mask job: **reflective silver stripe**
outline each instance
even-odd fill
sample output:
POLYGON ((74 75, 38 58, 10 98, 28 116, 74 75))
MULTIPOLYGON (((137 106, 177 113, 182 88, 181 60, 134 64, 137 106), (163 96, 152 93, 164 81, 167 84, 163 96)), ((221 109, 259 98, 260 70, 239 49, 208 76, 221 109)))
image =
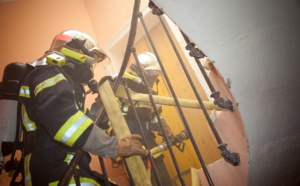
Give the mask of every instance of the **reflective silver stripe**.
POLYGON ((30 94, 30 90, 26 89, 20 89, 20 93, 25 95, 29 95, 30 94))
POLYGON ((50 87, 54 85, 62 80, 66 80, 66 78, 62 75, 64 74, 59 74, 55 76, 46 80, 41 83, 37 85, 34 91, 35 96, 41 91, 45 88, 46 88, 50 87))
POLYGON ((30 186, 32 185, 31 176, 30 170, 29 168, 30 164, 31 154, 27 154, 29 155, 25 156, 24 165, 25 183, 26 186, 30 186))
POLYGON ((26 125, 28 129, 28 131, 35 131, 35 126, 31 123, 28 121, 26 117, 23 117, 23 120, 26 125))
POLYGON ((25 85, 21 86, 19 94, 20 97, 23 97, 30 98, 30 91, 28 86, 23 86, 25 85))
POLYGON ((88 117, 84 115, 83 115, 75 121, 73 125, 72 123, 72 126, 66 131, 61 140, 62 142, 66 143, 69 139, 70 138, 71 138, 74 133, 83 122, 87 119, 88 119, 88 117))
POLYGON ((27 131, 34 131, 36 130, 36 126, 35 122, 31 121, 29 118, 25 108, 23 104, 21 110, 22 120, 23 124, 27 131))
POLYGON ((93 122, 93 120, 92 120, 85 115, 82 111, 78 110, 77 112, 70 117, 69 118, 62 126, 55 135, 54 138, 57 141, 64 143, 69 146, 71 147, 82 134, 93 122))

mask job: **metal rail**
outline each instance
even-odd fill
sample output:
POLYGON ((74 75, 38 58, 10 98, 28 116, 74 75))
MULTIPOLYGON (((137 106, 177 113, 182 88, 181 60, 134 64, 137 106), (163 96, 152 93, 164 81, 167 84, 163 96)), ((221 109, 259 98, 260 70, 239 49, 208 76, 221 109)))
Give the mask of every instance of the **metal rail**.
MULTIPOLYGON (((198 147, 197 146, 195 139, 193 136, 190 128, 187 121, 182 109, 179 103, 178 99, 168 76, 160 58, 153 42, 150 34, 144 21, 141 13, 140 12, 139 16, 141 23, 142 24, 147 36, 151 46, 157 58, 159 64, 162 70, 164 77, 171 92, 172 96, 174 99, 178 110, 185 127, 190 135, 190 139, 194 148, 198 158, 201 164, 203 169, 205 170, 205 174, 211 186, 213 183, 208 172, 204 161, 198 147)), ((180 180, 182 185, 185 185, 182 174, 180 170, 176 169, 180 180)), ((172 154, 172 148, 170 143, 169 140, 166 140, 168 148, 170 150, 171 156, 172 154)), ((174 164, 177 169, 176 162, 177 162, 176 158, 172 156, 172 157, 174 164)))
MULTIPOLYGON (((217 131, 214 126, 213 122, 212 122, 200 96, 196 89, 196 88, 186 68, 184 63, 170 34, 163 19, 160 16, 164 14, 151 0, 149 3, 149 8, 151 8, 154 15, 157 15, 166 33, 171 44, 184 71, 187 78, 202 109, 205 116, 214 135, 218 143, 218 147, 221 151, 221 155, 223 156, 226 161, 236 166, 240 164, 240 158, 238 153, 227 151, 227 144, 223 143, 217 131)), ((195 58, 196 61, 207 83, 213 93, 211 96, 217 99, 213 102, 221 107, 233 111, 232 101, 228 100, 227 102, 222 98, 219 97, 220 93, 215 91, 215 89, 212 84, 205 71, 198 58, 201 58, 205 56, 198 48, 195 48, 195 45, 191 43, 187 36, 181 31, 184 38, 188 45, 185 49, 191 50, 190 55, 195 58)), ((204 166, 204 171, 209 182, 213 184, 205 167, 204 166)), ((192 137, 191 139, 192 143, 193 141, 192 137)), ((196 151, 199 148, 195 148, 196 151)), ((188 130, 189 134, 191 132, 188 130)))
MULTIPOLYGON (((131 107, 133 109, 134 115, 136 119, 137 125, 142 135, 143 141, 145 145, 146 149, 150 149, 148 144, 147 143, 145 135, 138 115, 134 104, 131 96, 129 90, 126 79, 124 79, 123 84, 125 88, 126 93, 131 107)), ((162 186, 160 178, 158 174, 158 172, 153 159, 153 157, 149 152, 148 157, 150 161, 152 167, 154 171, 153 170, 158 186, 162 186)))
POLYGON ((183 37, 187 44, 186 49, 190 51, 190 53, 189 53, 192 58, 193 56, 195 60, 205 80, 212 93, 210 97, 214 98, 215 99, 214 103, 221 107, 221 108, 229 109, 232 113, 234 110, 231 100, 229 99, 225 101, 221 96, 220 98, 220 92, 215 90, 215 89, 209 78, 202 65, 199 59, 202 58, 206 57, 206 55, 198 48, 197 48, 195 44, 191 42, 189 38, 180 30, 181 33, 183 37))

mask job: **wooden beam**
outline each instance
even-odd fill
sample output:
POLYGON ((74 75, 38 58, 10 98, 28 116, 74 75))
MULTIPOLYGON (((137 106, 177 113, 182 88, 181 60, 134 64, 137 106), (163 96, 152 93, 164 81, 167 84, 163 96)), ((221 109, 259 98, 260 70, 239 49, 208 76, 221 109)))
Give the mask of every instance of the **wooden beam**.
MULTIPOLYGON (((154 103, 157 104, 165 105, 176 106, 175 100, 171 97, 169 97, 153 95, 154 103)), ((198 101, 197 100, 185 99, 178 98, 178 101, 181 107, 194 108, 201 109, 201 107, 198 101)), ((147 94, 137 93, 129 89, 129 91, 133 101, 138 101, 142 102, 151 103, 150 100, 149 95, 147 94)), ((121 85, 120 84, 115 94, 116 97, 124 99, 128 99, 125 89, 125 87, 121 85)), ((223 109, 211 102, 207 101, 203 101, 203 103, 206 109, 209 110, 214 110, 214 109, 219 111, 223 109)))
MULTIPOLYGON (((121 139, 130 135, 131 133, 125 120, 120 109, 118 102, 117 102, 112 89, 108 81, 105 81, 98 89, 99 94, 112 127, 117 138, 117 139, 121 139)), ((128 167, 130 173, 136 186, 148 186, 152 185, 149 177, 147 173, 146 168, 140 156, 129 156, 131 157, 124 158, 128 167)))

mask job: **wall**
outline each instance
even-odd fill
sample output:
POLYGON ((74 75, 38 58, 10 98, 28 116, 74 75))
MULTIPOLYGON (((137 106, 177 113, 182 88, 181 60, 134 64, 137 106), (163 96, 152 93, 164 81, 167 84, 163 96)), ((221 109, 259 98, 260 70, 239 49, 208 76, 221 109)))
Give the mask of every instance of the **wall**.
POLYGON ((27 1, 17 1, 2 3, 0 5, 0 17, 2 27, 0 31, 0 37, 1 41, 0 48, 1 54, 0 58, 1 64, 1 76, 2 78, 3 65, 15 61, 22 62, 26 62, 34 60, 41 56, 50 46, 55 35, 60 32, 67 29, 79 29, 94 36, 93 28, 86 9, 84 0, 80 0, 70 1, 72 0, 60 1, 56 0, 52 1, 47 1, 29 0, 27 1))
MULTIPOLYGON (((129 24, 131 19, 133 7, 135 0, 129 0, 126 1, 122 0, 112 0, 108 1, 104 0, 85 0, 88 11, 91 19, 93 23, 93 27, 99 41, 101 43, 105 46, 109 45, 111 42, 111 38, 126 26, 126 24, 129 24)), ((141 7, 145 6, 145 3, 147 3, 147 0, 140 0, 141 7)), ((125 47, 124 50, 125 53, 125 47)))
MULTIPOLYGON (((47 1, 30 0, 26 1, 17 1, 2 3, 0 5, 0 21, 2 26, 0 30, 0 49, 1 53, 0 58, 0 75, 2 80, 3 69, 9 62, 20 62, 25 63, 39 58, 50 46, 55 35, 64 30, 69 29, 78 29, 88 33, 94 36, 93 29, 85 6, 85 2, 82 0, 70 1, 72 0, 60 1, 56 0, 52 1, 47 1)), ((3 171, 0 180, 0 184, 8 185, 11 178, 5 178, 7 174, 3 171)), ((9 156, 5 158, 8 160, 9 156)))
POLYGON ((299 142, 300 137, 298 108, 300 101, 299 97, 300 89, 299 73, 300 23, 300 2, 295 0, 255 1, 228 1, 224 2, 214 1, 208 1, 153 0, 159 7, 163 7, 164 12, 191 38, 204 53, 214 61, 223 78, 231 80, 231 91, 238 105, 244 125, 249 144, 249 167, 248 186, 265 185, 296 185, 300 183, 299 166, 300 147, 299 142))
MULTIPOLYGON (((57 0, 51 1, 26 0, 28 1, 16 1, 0 3, 0 22, 3 26, 0 31, 0 50, 2 55, 0 57, 0 76, 2 80, 3 72, 6 65, 11 62, 29 62, 35 60, 42 55, 50 47, 52 40, 57 33, 67 29, 77 29, 87 33, 97 39, 102 48, 108 45, 112 40, 124 27, 130 24, 130 22, 134 1, 125 1, 115 0, 109 1, 87 0, 80 0, 70 1, 72 0, 60 1, 57 0)), ((111 58, 111 63, 106 62, 105 64, 98 65, 96 69, 96 75, 95 79, 100 80, 102 76, 111 74, 117 71, 114 66, 118 66, 121 62, 122 56, 118 57, 114 54, 113 55, 107 50, 111 58)), ((87 99, 87 106, 90 106, 94 99, 87 99)), ((141 0, 141 7, 145 6, 146 0, 141 0)), ((125 46, 123 43, 122 53, 117 55, 123 55, 125 51, 125 46)))
MULTIPOLYGON (((119 1, 118 4, 122 3, 122 6, 115 6, 115 1, 109 1, 113 4, 108 5, 107 1, 75 0, 66 0, 62 1, 56 0, 47 1, 33 0, 21 1, 18 0, 10 2, 0 3, 0 21, 1 25, 0 34, 0 76, 2 80, 3 68, 9 63, 18 61, 24 63, 35 60, 42 55, 50 47, 52 40, 57 33, 67 29, 77 29, 87 33, 94 37, 99 36, 99 43, 106 42, 116 30, 124 24, 124 21, 130 19, 133 3, 119 1), (106 11, 111 12, 109 19, 105 16, 101 14, 106 11), (117 12, 125 15, 121 17, 117 12), (107 11, 114 9, 116 12, 107 11), (98 17, 102 18, 99 23, 98 17), (118 17, 122 18, 119 22, 118 17), (111 24, 112 19, 115 23, 111 24)), ((108 169, 111 176, 119 182, 126 184, 126 175, 115 170, 111 170, 110 159, 104 160, 109 163, 108 169)), ((1 175, 0 178, 0 185, 8 185, 10 180, 1 175)), ((92 167, 99 171, 99 164, 95 156, 92 167)), ((101 74, 106 74, 98 67, 98 74, 97 79, 100 79, 101 74)), ((94 99, 87 99, 87 105, 88 107, 94 99)))

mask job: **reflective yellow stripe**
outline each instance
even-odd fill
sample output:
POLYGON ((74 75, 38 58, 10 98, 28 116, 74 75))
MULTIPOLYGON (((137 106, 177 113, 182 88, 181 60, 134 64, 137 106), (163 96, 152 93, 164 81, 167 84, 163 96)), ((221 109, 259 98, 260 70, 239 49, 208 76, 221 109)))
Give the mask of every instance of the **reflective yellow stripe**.
POLYGON ((30 118, 29 118, 25 108, 24 105, 22 105, 21 110, 22 121, 23 125, 28 133, 30 131, 34 131, 36 130, 36 126, 35 122, 31 121, 30 118))
POLYGON ((73 145, 79 137, 93 122, 91 119, 86 116, 83 112, 79 111, 76 113, 67 120, 56 134, 54 138, 56 140, 66 144, 67 145, 71 147, 73 146, 73 145))
POLYGON ((74 154, 67 154, 66 158, 65 158, 64 162, 67 162, 69 164, 74 156, 74 154))
MULTIPOLYGON (((94 180, 90 178, 81 177, 79 178, 80 180, 80 185, 83 186, 102 186, 94 180)), ((72 177, 68 185, 69 186, 76 186, 76 183, 74 178, 72 177)), ((49 186, 57 186, 59 182, 60 181, 57 181, 50 183, 49 186)))
POLYGON ((31 175, 30 170, 29 166, 30 168, 30 165, 31 153, 26 156, 25 157, 24 162, 24 166, 25 182, 25 186, 32 186, 31 175))
MULTIPOLYGON (((64 161, 65 162, 68 164, 70 164, 70 163, 74 156, 74 154, 69 154, 71 153, 67 154, 67 155, 64 161)), ((76 165, 76 168, 79 169, 79 167, 80 166, 76 165)))
POLYGON ((30 98, 30 93, 29 86, 24 86, 24 85, 20 87, 19 97, 20 96, 21 97, 30 98))
POLYGON ((44 89, 52 86, 63 80, 67 80, 66 79, 63 75, 64 74, 59 74, 55 76, 44 81, 37 85, 34 91, 35 96, 37 96, 38 93, 44 89))

